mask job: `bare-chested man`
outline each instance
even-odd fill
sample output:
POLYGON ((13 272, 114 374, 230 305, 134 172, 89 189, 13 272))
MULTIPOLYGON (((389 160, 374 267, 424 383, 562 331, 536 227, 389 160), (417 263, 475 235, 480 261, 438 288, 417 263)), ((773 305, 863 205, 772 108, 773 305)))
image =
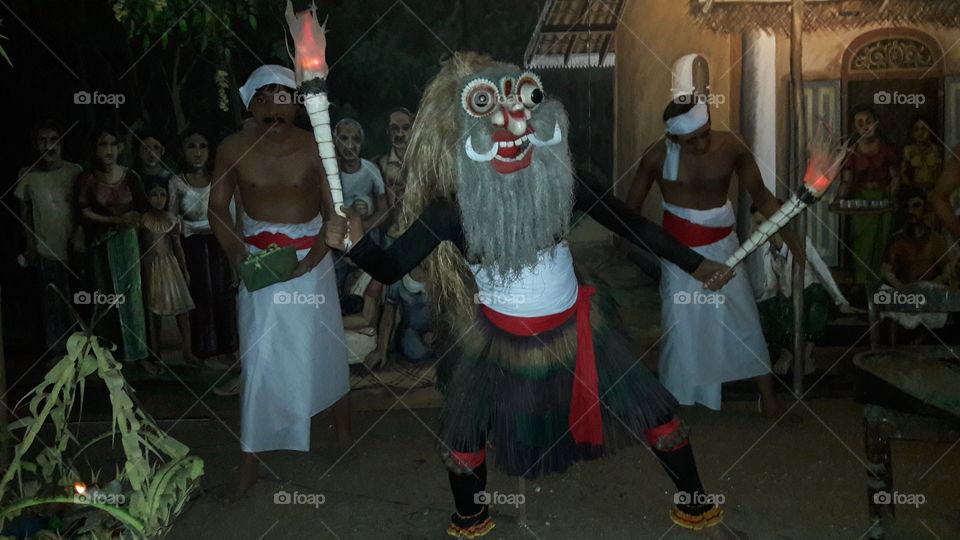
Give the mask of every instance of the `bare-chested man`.
POLYGON ((945 282, 949 276, 945 272, 948 263, 946 255, 948 246, 943 237, 930 226, 926 212, 926 197, 923 188, 911 188, 900 193, 906 217, 906 221, 902 229, 892 236, 886 248, 880 274, 886 283, 897 289, 918 281, 945 282))
MULTIPOLYGON (((652 185, 656 183, 662 192, 664 213, 663 227, 683 243, 709 259, 723 261, 737 249, 739 242, 734 232, 735 218, 732 205, 726 198, 734 172, 761 213, 769 218, 781 205, 764 186, 760 172, 749 148, 735 134, 711 130, 707 105, 689 96, 681 96, 667 106, 663 118, 667 126, 667 136, 642 158, 627 201, 638 212, 652 185)), ((745 276, 737 275, 717 293, 703 293, 701 285, 671 263, 663 261, 661 280, 663 338, 659 363, 659 378, 682 405, 699 403, 718 411, 721 404, 721 383, 753 377, 759 386, 763 415, 778 418, 784 411, 775 395, 768 354, 751 288, 745 276)), ((795 236, 784 231, 783 238, 794 252, 795 236)))
POLYGON ((289 97, 295 87, 294 72, 281 66, 269 65, 256 69, 239 92, 257 124, 227 137, 218 148, 209 205, 210 224, 216 237, 235 267, 249 254, 268 248, 271 244, 296 246, 300 262, 293 279, 250 292, 242 284, 238 293, 238 321, 243 377, 241 427, 241 444, 243 456, 232 496, 241 496, 257 480, 258 452, 283 449, 309 451, 310 417, 331 406, 338 440, 341 445, 350 440, 348 363, 331 257, 321 232, 325 217, 333 213, 332 201, 313 135, 292 125, 298 105, 289 97), (229 211, 230 200, 237 189, 243 210, 242 231, 235 230, 229 211))

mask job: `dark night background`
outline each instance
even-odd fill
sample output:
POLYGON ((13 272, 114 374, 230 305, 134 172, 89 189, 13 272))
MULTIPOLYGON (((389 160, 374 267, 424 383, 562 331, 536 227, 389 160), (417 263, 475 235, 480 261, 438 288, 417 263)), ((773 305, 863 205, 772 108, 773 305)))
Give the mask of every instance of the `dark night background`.
MULTIPOLYGON (((6 232, 0 270, 5 341, 12 350, 35 349, 41 344, 37 286, 29 270, 18 268, 15 257, 23 251, 22 228, 18 218, 18 203, 11 193, 19 170, 36 160, 29 136, 33 124, 40 118, 53 118, 66 133, 63 143, 63 159, 85 165, 88 134, 98 120, 120 121, 134 129, 147 124, 165 138, 167 149, 166 163, 176 170, 178 149, 176 116, 167 86, 174 53, 181 46, 181 67, 195 61, 181 92, 184 118, 217 138, 235 130, 242 115, 236 89, 253 69, 263 63, 291 64, 285 54, 284 0, 167 1, 165 12, 170 21, 151 21, 158 28, 149 36, 135 35, 114 16, 113 2, 106 0, 0 1, 0 44, 9 56, 13 67, 0 59, 7 127, 0 164, 2 191, 0 219, 6 232), (126 101, 122 106, 74 104, 74 92, 124 93, 126 101), (229 112, 219 111, 215 72, 221 69, 228 73, 229 112), (256 21, 227 14, 237 4, 248 6, 256 21), (180 24, 175 10, 184 11, 191 9, 180 24)), ((349 115, 359 119, 368 134, 363 157, 374 158, 386 149, 384 112, 398 105, 415 109, 423 86, 438 69, 438 61, 455 50, 478 50, 520 65, 543 3, 536 0, 491 0, 484 2, 442 2, 434 0, 322 0, 317 2, 319 16, 328 16, 327 59, 332 68, 328 79, 334 120, 349 115)), ((129 11, 157 3, 153 0, 125 0, 129 11)), ((294 2, 296 10, 306 9, 308 1, 294 2)))

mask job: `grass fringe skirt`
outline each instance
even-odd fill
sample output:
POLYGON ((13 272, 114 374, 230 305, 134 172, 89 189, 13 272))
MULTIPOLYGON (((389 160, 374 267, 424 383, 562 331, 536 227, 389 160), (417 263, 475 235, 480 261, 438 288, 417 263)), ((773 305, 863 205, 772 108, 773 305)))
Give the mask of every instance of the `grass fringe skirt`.
POLYGON ((576 461, 594 458, 627 444, 645 441, 644 432, 671 419, 678 403, 629 348, 626 339, 615 330, 620 323, 611 297, 598 292, 592 299, 591 321, 599 380, 604 437, 604 446, 575 443, 569 431, 568 416, 575 369, 577 340, 575 315, 556 328, 533 336, 515 336, 495 327, 477 308, 472 326, 459 332, 451 328, 451 335, 462 336, 444 356, 438 374, 446 399, 441 414, 441 439, 446 451, 473 452, 490 445, 497 467, 509 475, 533 478, 544 474, 563 471, 576 461))

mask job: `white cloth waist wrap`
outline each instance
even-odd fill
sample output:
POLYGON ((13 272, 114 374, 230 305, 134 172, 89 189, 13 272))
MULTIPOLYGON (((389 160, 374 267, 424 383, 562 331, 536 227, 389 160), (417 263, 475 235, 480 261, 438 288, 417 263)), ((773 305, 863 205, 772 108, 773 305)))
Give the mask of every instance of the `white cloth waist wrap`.
MULTIPOLYGON (((329 253, 313 270, 297 278, 250 292, 241 285, 238 294, 238 322, 243 381, 241 400, 241 447, 244 452, 257 452, 281 449, 309 451, 311 417, 332 405, 349 390, 349 374, 346 348, 332 259, 329 253)), ((244 235, 251 236, 263 232, 281 233, 293 238, 317 235, 323 222, 321 215, 308 222, 292 224, 264 222, 243 216, 244 235)), ((296 252, 301 260, 310 250, 296 252)), ((251 253, 261 251, 253 246, 246 245, 251 253)))
POLYGON ((474 275, 478 290, 478 302, 506 315, 521 317, 535 317, 555 314, 569 309, 576 301, 578 293, 578 285, 573 265, 573 259, 566 241, 562 241, 552 248, 543 250, 538 255, 538 262, 532 267, 524 268, 518 277, 507 282, 502 282, 479 265, 471 264, 470 268, 474 275))
POLYGON ((701 210, 682 207, 666 202, 662 202, 662 208, 678 217, 705 227, 729 227, 735 224, 736 219, 732 204, 729 200, 722 206, 710 209, 701 210))
MULTIPOLYGON (((720 385, 724 382, 749 378, 769 372, 769 357, 751 287, 744 273, 739 273, 718 292, 705 290, 701 283, 672 263, 663 260, 660 286, 662 301, 662 338, 659 362, 659 375, 662 383, 684 406, 699 403, 716 410, 720 410, 721 400, 720 385)), ((728 201, 724 206, 700 211, 663 202, 663 208, 681 218, 706 227, 725 227, 733 225, 735 220, 732 204, 728 201)), ((709 259, 722 262, 740 246, 736 234, 731 234, 712 244, 690 248, 709 259)))

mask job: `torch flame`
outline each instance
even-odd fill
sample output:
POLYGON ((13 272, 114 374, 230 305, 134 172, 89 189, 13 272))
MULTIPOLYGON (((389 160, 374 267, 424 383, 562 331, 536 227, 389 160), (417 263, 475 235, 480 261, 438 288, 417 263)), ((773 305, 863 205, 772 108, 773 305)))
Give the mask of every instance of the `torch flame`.
POLYGON ((288 0, 285 15, 286 20, 295 44, 295 53, 294 64, 296 68, 296 77, 298 84, 316 77, 325 78, 327 73, 327 67, 325 59, 325 25, 318 24, 316 16, 316 7, 314 2, 309 9, 298 14, 293 11, 292 3, 288 0))
POLYGON ((808 143, 810 156, 804 178, 805 185, 818 196, 822 195, 830 186, 838 174, 847 154, 847 144, 837 145, 835 136, 826 124, 822 123, 822 130, 813 137, 808 143))
POLYGON ((87 490, 87 486, 84 483, 80 482, 76 482, 73 487, 76 493, 81 495, 85 494, 87 490))

